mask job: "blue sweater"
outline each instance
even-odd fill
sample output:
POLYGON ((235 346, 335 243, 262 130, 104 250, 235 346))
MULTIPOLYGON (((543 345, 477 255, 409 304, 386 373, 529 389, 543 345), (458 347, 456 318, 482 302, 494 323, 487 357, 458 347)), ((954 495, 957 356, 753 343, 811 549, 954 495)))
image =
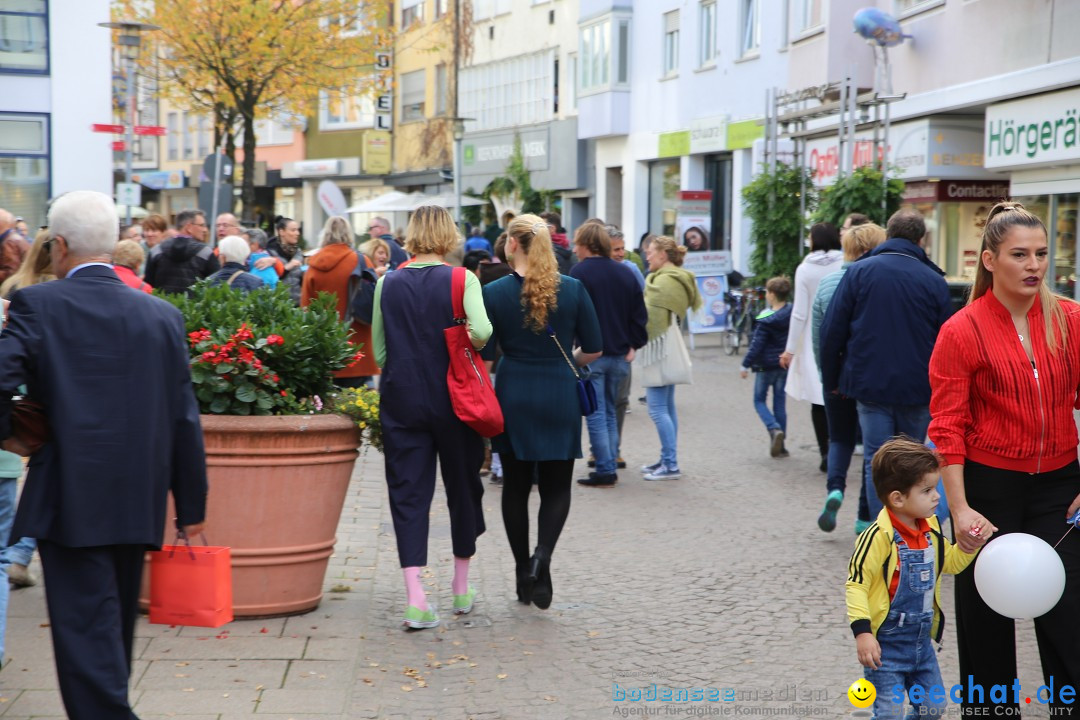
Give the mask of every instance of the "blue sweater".
POLYGON ((779 357, 784 352, 786 345, 792 308, 792 303, 787 303, 777 311, 757 321, 749 347, 742 363, 742 367, 756 371, 780 369, 779 357))
POLYGON ((633 273, 619 262, 605 257, 591 257, 574 265, 570 271, 570 276, 582 282, 591 298, 598 318, 603 339, 603 355, 625 356, 631 348, 636 349, 645 345, 648 339, 646 330, 647 316, 643 294, 633 273))

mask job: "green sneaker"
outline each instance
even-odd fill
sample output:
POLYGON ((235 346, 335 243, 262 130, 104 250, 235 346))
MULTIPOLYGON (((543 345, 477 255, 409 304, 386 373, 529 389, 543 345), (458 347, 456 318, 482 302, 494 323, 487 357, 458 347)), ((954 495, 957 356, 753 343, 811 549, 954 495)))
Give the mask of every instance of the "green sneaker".
POLYGON ((823 510, 818 519, 817 523, 820 529, 825 532, 830 532, 834 530, 836 526, 836 517, 843 500, 843 492, 839 490, 833 490, 828 495, 823 510))
POLYGON ((454 614, 459 615, 468 614, 473 608, 474 601, 476 594, 475 588, 469 586, 466 594, 458 595, 454 595, 453 606, 454 614))
POLYGON ((435 607, 429 604, 428 609, 423 611, 414 606, 408 606, 403 619, 403 624, 408 627, 414 629, 420 629, 433 628, 439 625, 439 620, 435 607))

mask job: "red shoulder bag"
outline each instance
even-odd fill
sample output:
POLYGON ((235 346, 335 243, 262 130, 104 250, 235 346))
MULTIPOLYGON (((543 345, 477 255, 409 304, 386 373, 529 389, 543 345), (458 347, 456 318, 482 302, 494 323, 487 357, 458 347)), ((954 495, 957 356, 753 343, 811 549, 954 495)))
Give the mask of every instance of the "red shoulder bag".
POLYGON ((455 325, 444 330, 449 358, 447 381, 451 402, 457 417, 483 437, 492 437, 504 432, 504 418, 486 369, 471 341, 466 325, 467 319, 463 302, 467 270, 462 267, 453 268, 451 290, 455 325))

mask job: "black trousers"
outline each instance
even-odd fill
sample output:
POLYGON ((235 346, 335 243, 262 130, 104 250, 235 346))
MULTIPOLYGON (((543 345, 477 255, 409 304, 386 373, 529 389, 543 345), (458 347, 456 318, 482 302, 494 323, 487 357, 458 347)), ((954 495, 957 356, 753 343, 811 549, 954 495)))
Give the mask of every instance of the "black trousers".
POLYGON ((426 566, 429 529, 429 515, 435 488, 436 462, 438 457, 450 515, 453 552, 456 557, 470 558, 476 553, 476 539, 486 530, 482 507, 483 486, 479 473, 484 457, 482 438, 455 417, 447 420, 438 427, 422 424, 412 427, 384 423, 384 457, 389 496, 401 567, 426 566))
POLYGON ((129 705, 128 690, 139 591, 146 547, 142 545, 118 545, 82 548, 73 548, 40 539, 38 547, 42 563, 56 664, 61 694, 68 717, 72 720, 138 720, 129 705))
POLYGON ((827 458, 829 449, 829 431, 826 410, 824 405, 812 404, 811 409, 812 422, 815 434, 815 438, 822 458, 827 458))
MULTIPOLYGON (((1000 529, 997 533, 1025 532, 1036 536, 1054 546, 1069 527, 1065 523, 1067 509, 1080 492, 1080 465, 1076 461, 1057 471, 1033 474, 998 469, 968 461, 965 466, 965 488, 968 504, 1000 529)), ((993 706, 989 693, 994 684, 1011 686, 1017 676, 1014 621, 991 610, 983 601, 975 587, 973 563, 956 578, 956 607, 960 676, 964 688, 964 701, 968 699, 968 676, 983 688, 982 702, 964 703, 964 709, 993 706)), ((1034 620, 1045 683, 1052 677, 1055 691, 1065 685, 1076 687, 1080 679, 1080 532, 1073 530, 1056 549, 1065 566, 1066 584, 1062 598, 1050 612, 1034 620)), ((967 529, 954 527, 953 536, 967 529)), ((1025 692, 1034 693, 1034 687, 1025 692)))

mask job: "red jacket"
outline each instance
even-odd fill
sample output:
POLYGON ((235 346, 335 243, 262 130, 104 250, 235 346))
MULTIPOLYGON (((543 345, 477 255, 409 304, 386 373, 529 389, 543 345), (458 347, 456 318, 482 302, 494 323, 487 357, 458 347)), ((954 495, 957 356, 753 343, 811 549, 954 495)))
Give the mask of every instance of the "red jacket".
POLYGON ((153 288, 139 277, 134 271, 126 267, 114 264, 113 268, 118 277, 126 284, 134 289, 141 290, 149 294, 153 292, 153 288))
POLYGON ((1078 434, 1073 415, 1080 383, 1080 304, 1062 302, 1066 314, 1068 338, 1053 355, 1047 347, 1043 313, 1038 299, 1027 315, 1035 362, 1033 368, 1019 339, 1008 310, 989 292, 957 313, 941 328, 930 363, 931 419, 928 434, 948 464, 963 464, 966 459, 996 468, 1031 473, 1055 471, 1077 459, 1078 434))

